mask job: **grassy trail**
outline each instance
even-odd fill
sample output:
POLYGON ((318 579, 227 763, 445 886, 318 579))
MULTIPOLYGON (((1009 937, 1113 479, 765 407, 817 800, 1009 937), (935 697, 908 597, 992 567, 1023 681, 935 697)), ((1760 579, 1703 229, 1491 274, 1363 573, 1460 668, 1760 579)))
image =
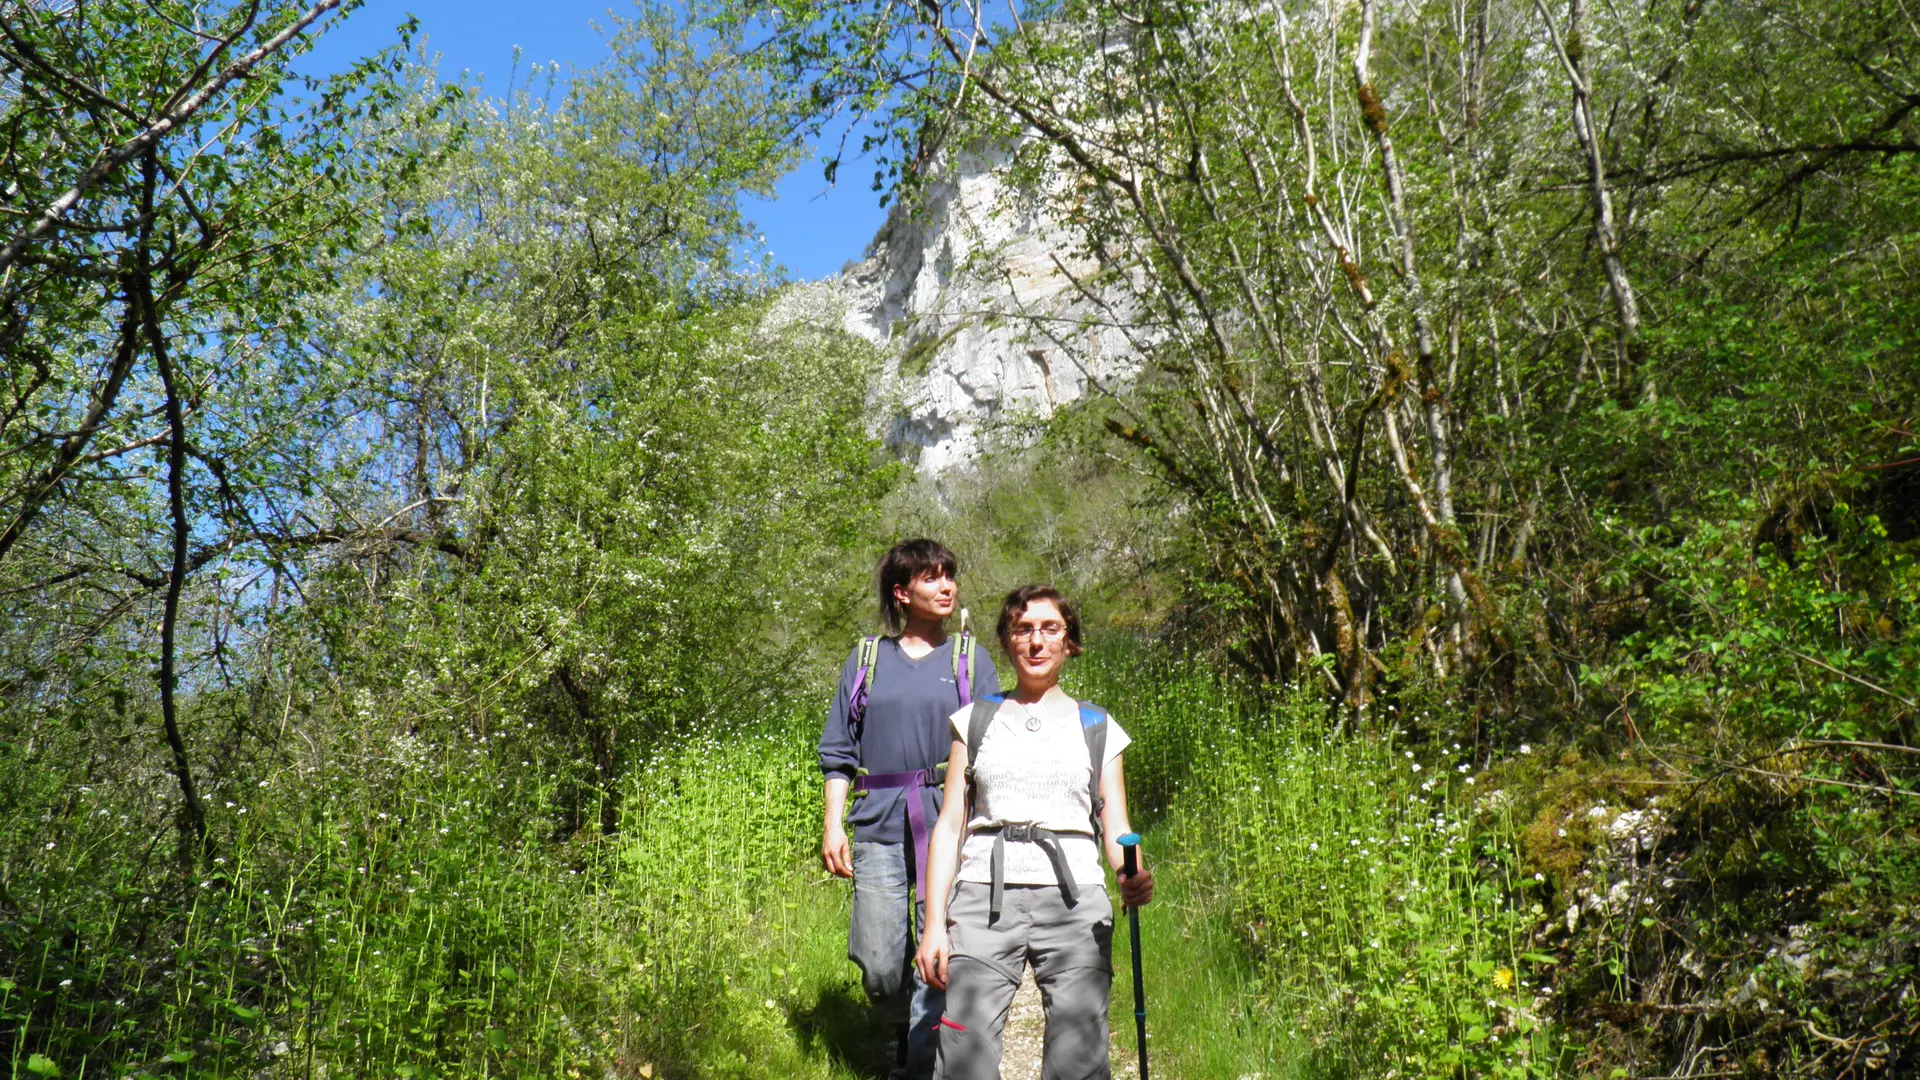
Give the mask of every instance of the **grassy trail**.
MULTIPOLYGON (((1156 901, 1141 911, 1143 956, 1148 1012, 1149 1063, 1153 1075, 1173 1080, 1302 1080, 1309 1076, 1297 1037, 1283 1029, 1271 1013, 1267 999, 1238 944, 1230 938, 1224 917, 1205 881, 1192 877, 1193 863, 1176 855, 1156 862, 1156 901)), ((1133 1064, 1135 1036, 1131 951, 1123 916, 1115 938, 1115 980, 1112 1020, 1117 1046, 1124 1046, 1127 1064, 1133 1064)), ((1147 834, 1148 851, 1156 848, 1153 835, 1147 834)))
MULTIPOLYGON (((1224 928, 1203 884, 1189 880, 1186 863, 1176 857, 1160 861, 1157 901, 1141 913, 1149 1013, 1150 1061, 1154 1075, 1173 1080, 1281 1080, 1309 1075, 1289 1063, 1304 1060, 1289 1035, 1272 1022, 1251 970, 1224 928)), ((791 876, 774 932, 765 939, 766 953, 747 959, 737 977, 737 997, 750 1010, 755 999, 776 1003, 784 1022, 764 1030, 772 1044, 740 1047, 733 1065, 750 1069, 755 1063, 790 1071, 764 1074, 830 1078, 883 1078, 891 1061, 890 1034, 869 1016, 854 968, 844 955, 850 887, 809 870, 791 876)), ((1124 914, 1115 936, 1115 975, 1112 1016, 1115 1076, 1137 1076, 1130 948, 1124 914)), ((1007 1061, 1008 1080, 1021 1080, 1019 1064, 1007 1061)))
MULTIPOLYGON (((430 747, 415 740, 372 741, 364 762, 318 778, 310 802, 277 800, 277 786, 249 794, 247 829, 226 847, 224 887, 193 882, 184 927, 157 958, 128 927, 152 899, 143 890, 62 887, 95 907, 60 911, 72 959, 40 966, 31 985, 0 966, 0 1013, 28 1013, 47 1038, 10 1062, 12 1075, 117 1076, 240 1076, 373 1078, 609 1076, 625 1080, 850 1080, 882 1077, 891 1063, 890 1033, 872 1019, 845 949, 851 889, 814 863, 820 797, 811 719, 692 735, 658 747, 627 788, 619 836, 553 839, 548 815, 526 812, 558 798, 518 756, 471 738, 430 747), (124 1016, 118 1043, 104 1043, 92 1027, 99 1003, 134 993, 156 963, 193 973, 196 994, 124 1016)), ((1503 933, 1513 911, 1477 879, 1477 860, 1502 854, 1479 841, 1468 816, 1427 800, 1419 765, 1386 749, 1315 741, 1196 682, 1167 676, 1085 695, 1129 702, 1140 753, 1127 764, 1159 897, 1143 914, 1153 1075, 1194 1080, 1444 1073, 1473 1057, 1520 1064, 1517 1041, 1481 1029, 1492 984, 1535 978, 1503 933)), ((72 881, 114 881, 88 829, 106 829, 105 807, 87 801, 57 845, 72 881)), ((1130 943, 1124 926, 1116 933, 1113 1011, 1117 1073, 1125 1076, 1133 1045, 1130 943)))

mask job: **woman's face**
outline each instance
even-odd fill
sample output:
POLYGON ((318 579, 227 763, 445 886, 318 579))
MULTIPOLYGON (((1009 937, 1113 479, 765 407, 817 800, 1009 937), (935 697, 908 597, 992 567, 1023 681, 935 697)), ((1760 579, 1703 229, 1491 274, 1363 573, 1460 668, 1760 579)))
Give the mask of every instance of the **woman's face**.
POLYGON ((1068 646, 1065 620, 1057 604, 1052 599, 1037 599, 1030 602, 1009 628, 1008 640, 1004 643, 1015 666, 1017 676, 1024 685, 1056 684, 1068 655, 1068 646))
POLYGON ((917 576, 905 586, 894 586, 894 596, 904 617, 909 621, 924 622, 940 622, 951 616, 957 601, 957 586, 953 577, 942 570, 936 569, 917 576))

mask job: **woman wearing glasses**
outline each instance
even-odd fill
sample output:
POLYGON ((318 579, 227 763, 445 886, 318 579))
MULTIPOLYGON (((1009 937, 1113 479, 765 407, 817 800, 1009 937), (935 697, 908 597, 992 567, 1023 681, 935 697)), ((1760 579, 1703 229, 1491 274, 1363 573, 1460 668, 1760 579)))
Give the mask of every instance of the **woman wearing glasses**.
MULTIPOLYGON (((926 926, 915 960, 923 980, 947 991, 939 1051, 940 1075, 948 1080, 990 1080, 999 1076, 1002 1028, 1026 964, 1031 963, 1045 1003, 1045 1080, 1092 1080, 1109 1077, 1108 1030, 1113 914, 1099 857, 1117 871, 1123 860, 1117 838, 1129 832, 1121 756, 1130 739, 1103 711, 1067 696, 1057 685, 1066 660, 1082 651, 1079 620, 1073 606, 1053 588, 1030 584, 1007 595, 998 624, 999 641, 1014 665, 1018 685, 1008 694, 987 696, 952 715, 953 733, 944 802, 930 842, 926 926)), ((1138 907, 1152 900, 1152 876, 1143 869, 1119 882, 1123 903, 1138 907)))

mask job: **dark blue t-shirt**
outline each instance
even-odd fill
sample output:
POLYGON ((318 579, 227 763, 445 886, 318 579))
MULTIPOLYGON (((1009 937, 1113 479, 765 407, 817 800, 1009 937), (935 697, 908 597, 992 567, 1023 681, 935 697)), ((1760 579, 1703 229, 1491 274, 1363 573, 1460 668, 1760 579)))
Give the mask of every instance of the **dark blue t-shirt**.
MULTIPOLYGON (((857 645, 848 658, 818 746, 820 766, 825 776, 852 779, 858 767, 880 774, 931 768, 947 760, 953 743, 949 717, 962 704, 954 676, 953 651, 959 639, 957 634, 919 660, 908 658, 894 638, 880 638, 862 731, 857 741, 847 715, 859 671, 857 645)), ((906 789, 881 789, 853 799, 848 819, 854 841, 899 843, 907 841, 906 789)), ((998 676, 983 644, 975 641, 969 682, 975 698, 998 690, 998 676)), ((922 789, 930 826, 941 802, 938 789, 922 789)))

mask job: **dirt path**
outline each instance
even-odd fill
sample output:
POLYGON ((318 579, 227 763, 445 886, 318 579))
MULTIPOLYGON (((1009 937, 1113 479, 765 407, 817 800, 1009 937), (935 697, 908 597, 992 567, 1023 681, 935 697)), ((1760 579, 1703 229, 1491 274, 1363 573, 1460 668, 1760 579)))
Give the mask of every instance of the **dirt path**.
MULTIPOLYGON (((1003 1034, 1001 1080, 1040 1080, 1044 1039, 1044 1015, 1040 994, 1029 968, 1013 1002, 1003 1034)), ((1110 1044, 1114 1078, 1130 1077, 1138 1075, 1131 1043, 1131 1033, 1116 1032, 1110 1044)))
POLYGON ((1040 1080, 1041 1074, 1044 1029, 1042 1003, 1032 972, 1028 970, 1013 1002, 1003 1034, 1001 1080, 1040 1080))

